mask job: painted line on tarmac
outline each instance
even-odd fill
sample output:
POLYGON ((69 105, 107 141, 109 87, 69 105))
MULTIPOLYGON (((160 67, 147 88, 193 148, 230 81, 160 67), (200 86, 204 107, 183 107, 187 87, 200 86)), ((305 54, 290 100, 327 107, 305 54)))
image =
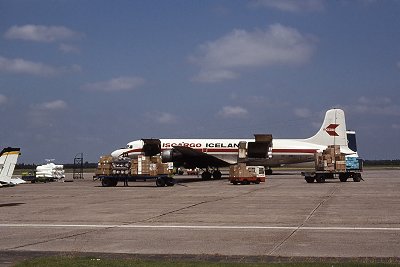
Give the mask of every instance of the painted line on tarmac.
POLYGON ((145 228, 154 229, 188 229, 211 230, 295 230, 293 229, 316 231, 320 230, 327 231, 400 231, 400 228, 394 227, 395 228, 385 227, 312 227, 300 226, 302 227, 294 226, 230 226, 208 225, 131 225, 115 225, 81 224, 0 224, 0 228, 10 228, 14 227, 29 228, 110 228, 133 229, 141 229, 145 228))

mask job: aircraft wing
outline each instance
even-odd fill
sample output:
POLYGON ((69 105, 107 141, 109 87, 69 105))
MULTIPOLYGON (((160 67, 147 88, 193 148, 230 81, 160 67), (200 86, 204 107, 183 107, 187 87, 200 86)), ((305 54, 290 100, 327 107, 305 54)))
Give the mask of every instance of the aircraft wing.
POLYGON ((203 168, 212 167, 223 167, 230 166, 230 163, 227 162, 211 155, 199 151, 192 148, 181 146, 173 146, 174 150, 181 154, 180 160, 179 161, 184 164, 193 167, 203 168))

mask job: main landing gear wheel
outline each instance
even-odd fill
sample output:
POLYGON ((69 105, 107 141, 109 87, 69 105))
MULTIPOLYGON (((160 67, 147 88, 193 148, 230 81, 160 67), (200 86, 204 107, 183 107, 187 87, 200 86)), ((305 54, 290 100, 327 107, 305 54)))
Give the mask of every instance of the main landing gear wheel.
POLYGON ((210 172, 206 171, 201 174, 203 175, 201 175, 203 180, 210 180, 212 175, 210 172))
POLYGON ((213 178, 217 180, 217 179, 221 179, 222 175, 222 174, 219 170, 215 170, 217 171, 214 171, 212 175, 213 177, 213 178))

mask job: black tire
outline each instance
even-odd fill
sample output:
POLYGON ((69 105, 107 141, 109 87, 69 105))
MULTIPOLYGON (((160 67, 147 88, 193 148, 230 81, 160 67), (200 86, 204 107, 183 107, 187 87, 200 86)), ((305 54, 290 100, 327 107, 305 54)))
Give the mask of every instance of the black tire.
POLYGON ((222 175, 222 174, 219 170, 215 170, 217 171, 214 171, 212 175, 214 179, 219 180, 217 179, 221 179, 222 175))
POLYGON ((202 175, 201 174, 203 180, 210 180, 212 175, 211 174, 210 172, 203 172, 202 175))
POLYGON ((109 178, 103 178, 101 182, 103 187, 109 187, 113 186, 113 180, 109 178))
POLYGON ((257 184, 260 184, 261 180, 259 178, 253 183, 257 184))
POLYGON ((316 182, 319 183, 324 183, 325 181, 325 177, 323 175, 319 175, 317 174, 315 178, 316 182))
POLYGON ((159 187, 164 187, 166 184, 166 182, 164 178, 162 177, 158 177, 156 180, 156 186, 159 187))
POLYGON ((166 185, 169 186, 174 186, 175 184, 175 180, 172 178, 166 178, 166 185))
POLYGON ((355 182, 359 182, 363 179, 362 178, 360 173, 356 173, 355 175, 354 173, 353 180, 355 182))
POLYGON ((236 181, 231 182, 235 185, 237 185, 239 183, 236 181))
POLYGON ((349 175, 342 173, 344 174, 339 174, 339 180, 342 182, 347 182, 348 176, 349 175))
POLYGON ((307 183, 314 183, 314 177, 308 176, 306 176, 305 179, 307 183))

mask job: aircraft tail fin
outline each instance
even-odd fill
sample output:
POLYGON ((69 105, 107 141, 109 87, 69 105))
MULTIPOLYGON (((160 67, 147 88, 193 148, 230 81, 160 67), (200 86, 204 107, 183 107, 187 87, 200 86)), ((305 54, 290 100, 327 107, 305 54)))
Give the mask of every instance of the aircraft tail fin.
POLYGON ((20 154, 20 148, 14 148, 8 147, 3 149, 0 153, 0 183, 11 185, 11 180, 17 161, 18 158, 20 154))
POLYGON ((315 144, 327 146, 332 145, 338 145, 348 148, 348 143, 346 131, 345 115, 343 110, 339 109, 331 109, 326 112, 324 120, 322 125, 319 131, 313 136, 304 140, 306 141, 315 144))

